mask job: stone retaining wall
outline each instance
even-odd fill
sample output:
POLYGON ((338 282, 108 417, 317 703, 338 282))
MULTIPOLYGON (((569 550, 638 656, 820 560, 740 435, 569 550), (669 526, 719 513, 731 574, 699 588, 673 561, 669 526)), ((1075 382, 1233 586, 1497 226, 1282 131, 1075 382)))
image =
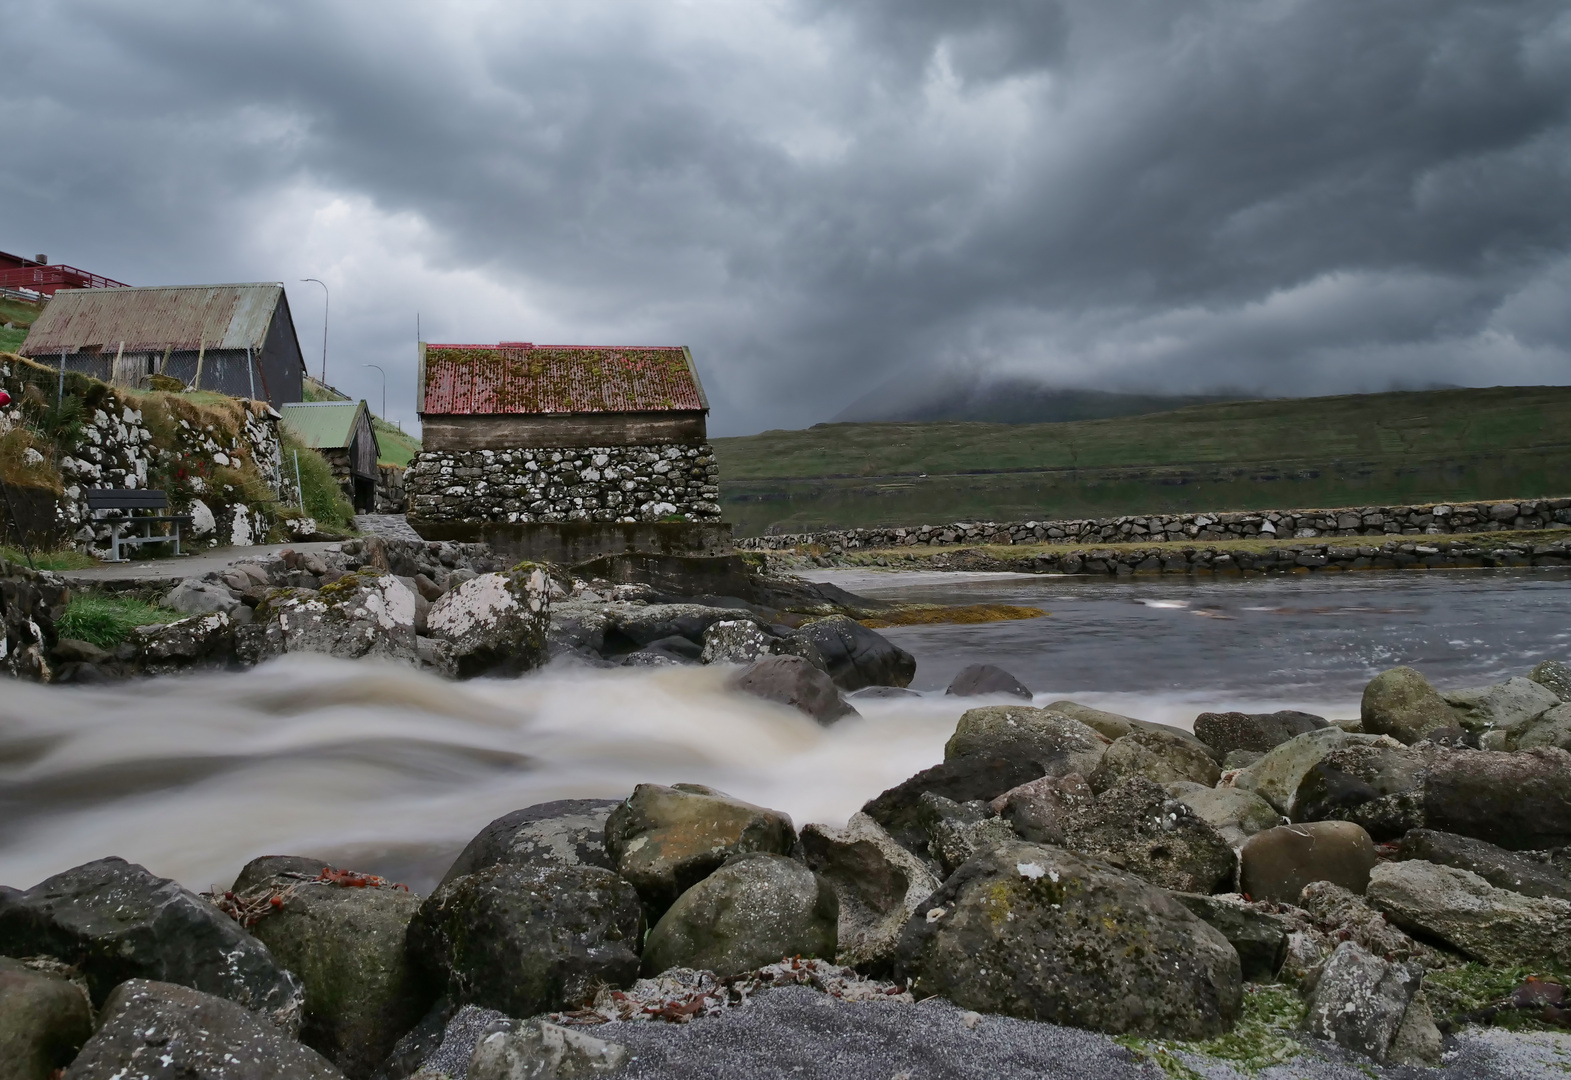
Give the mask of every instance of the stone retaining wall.
POLYGON ((1436 535, 1571 526, 1571 497, 1494 503, 1448 504, 1141 516, 1094 519, 1005 523, 962 522, 945 525, 842 530, 736 539, 738 550, 784 550, 812 546, 835 552, 859 549, 970 544, 1068 544, 1135 543, 1152 540, 1201 542, 1253 538, 1290 538, 1436 535))
POLYGON ((719 521, 718 470, 711 445, 670 443, 647 446, 534 448, 505 450, 424 451, 415 458, 403 477, 411 518, 429 522, 602 522, 719 521))

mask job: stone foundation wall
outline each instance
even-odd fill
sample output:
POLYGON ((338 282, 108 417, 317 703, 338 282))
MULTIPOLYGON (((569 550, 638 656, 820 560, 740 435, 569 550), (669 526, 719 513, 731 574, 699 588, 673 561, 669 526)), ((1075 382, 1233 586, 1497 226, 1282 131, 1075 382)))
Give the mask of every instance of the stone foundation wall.
POLYGON ((375 494, 375 512, 379 514, 396 514, 405 513, 407 509, 407 500, 404 482, 405 467, 381 463, 378 467, 378 478, 375 494))
POLYGON ((1446 504, 1121 517, 1100 519, 1004 523, 972 522, 895 528, 842 530, 736 539, 737 549, 780 550, 814 546, 837 552, 856 549, 971 544, 1085 544, 1163 541, 1215 541, 1262 537, 1288 538, 1439 535, 1474 532, 1571 527, 1571 498, 1492 503, 1446 504))
POLYGON ((643 446, 450 451, 425 451, 417 456, 404 474, 410 518, 428 522, 602 522, 719 521, 718 468, 709 443, 643 446))

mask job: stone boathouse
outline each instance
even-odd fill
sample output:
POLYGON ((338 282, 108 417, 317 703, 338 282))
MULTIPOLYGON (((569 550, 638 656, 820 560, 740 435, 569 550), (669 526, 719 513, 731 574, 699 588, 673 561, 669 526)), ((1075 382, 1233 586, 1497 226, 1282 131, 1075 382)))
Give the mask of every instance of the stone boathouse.
POLYGON ((593 347, 504 342, 496 345, 420 344, 417 407, 423 424, 423 448, 405 474, 410 524, 426 539, 482 541, 514 556, 573 562, 631 551, 665 554, 722 554, 730 551, 730 527, 720 522, 717 466, 706 432, 708 404, 689 349, 682 347, 593 347))

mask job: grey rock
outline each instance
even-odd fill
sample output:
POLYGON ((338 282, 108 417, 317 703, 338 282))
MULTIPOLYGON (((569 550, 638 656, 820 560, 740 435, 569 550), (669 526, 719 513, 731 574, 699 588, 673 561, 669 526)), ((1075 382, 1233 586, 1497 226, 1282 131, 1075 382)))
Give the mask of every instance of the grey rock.
POLYGON ((604 847, 605 825, 611 809, 619 804, 616 800, 589 799, 585 800, 561 800, 534 805, 505 815, 491 822, 470 841, 443 877, 441 885, 489 866, 500 865, 573 866, 586 865, 615 870, 615 864, 604 847))
POLYGON ((300 589, 271 590, 256 608, 247 659, 255 663, 283 653, 312 652, 352 659, 368 657, 407 661, 415 660, 415 596, 398 578, 369 568, 344 576, 319 591, 300 589))
POLYGON ((1342 746, 1380 744, 1399 746, 1395 740, 1379 736, 1350 734, 1334 726, 1298 736, 1274 748, 1257 762, 1247 767, 1233 778, 1233 787, 1257 793, 1281 813, 1291 816, 1297 792, 1305 774, 1328 753, 1342 746))
POLYGON ((1443 1063, 1443 1039, 1431 1012, 1424 989, 1420 986, 1409 1005, 1401 1024, 1386 1053, 1386 1061, 1391 1064, 1436 1067, 1443 1063))
POLYGON ((1066 821, 1063 847, 1101 860, 1162 887, 1179 891, 1209 893, 1231 886, 1239 863, 1232 847, 1220 833, 1181 802, 1169 796, 1161 786, 1142 777, 1132 777, 1098 795, 1092 803, 1079 805, 1066 821))
POLYGON ((315 1051, 300 1044, 233 1002, 180 985, 134 978, 117 985, 104 1004, 96 1031, 66 1073, 66 1080, 112 1080, 133 1075, 151 1080, 340 1080, 343 1074, 315 1051))
POLYGON ((732 855, 750 852, 790 854, 797 838, 789 815, 750 804, 703 785, 681 784, 670 787, 643 783, 609 813, 605 835, 607 852, 614 861, 618 873, 636 888, 653 923, 679 896, 718 868, 732 855))
POLYGON ((730 619, 713 623, 704 632, 701 659, 704 664, 724 663, 749 664, 774 652, 777 639, 762 628, 756 620, 730 619))
POLYGON ((299 1039, 326 1057, 351 1078, 368 1078, 389 1054, 397 1040, 416 1023, 430 1004, 431 991, 406 962, 406 931, 421 902, 419 896, 390 886, 348 887, 299 879, 300 869, 321 864, 292 858, 264 857, 248 863, 236 883, 236 893, 262 888, 280 896, 281 905, 256 922, 252 932, 302 983, 305 997, 299 1039))
POLYGON ((704 647, 683 637, 674 635, 650 643, 630 656, 642 654, 659 654, 681 663, 697 664, 703 662, 704 647))
POLYGON ((451 589, 432 604, 426 620, 430 636, 448 643, 455 676, 462 678, 516 675, 542 666, 547 658, 546 643, 551 620, 550 578, 542 566, 522 562, 508 572, 477 575, 451 589))
POLYGON ((1418 965, 1390 963, 1369 953, 1355 942, 1344 942, 1336 948, 1316 983, 1303 1024, 1306 1032, 1383 1063, 1423 979, 1423 970, 1418 965))
POLYGON ((113 659, 112 654, 89 642, 71 638, 59 638, 50 654, 56 662, 74 662, 94 664, 102 664, 113 659))
POLYGON ((1422 781, 1430 756, 1421 751, 1397 746, 1349 745, 1330 751, 1304 774, 1293 802, 1293 820, 1302 822, 1330 820, 1351 821, 1363 827, 1375 840, 1384 841, 1398 838, 1410 829, 1423 826, 1425 818, 1422 781))
POLYGON ((1553 689, 1526 678, 1514 677, 1503 683, 1444 692, 1441 696, 1456 712, 1464 729, 1474 732, 1503 731, 1508 737, 1559 704, 1560 698, 1553 689))
POLYGON ((1224 773, 1245 768, 1256 763, 1265 756, 1263 752, 1240 750, 1231 750, 1224 756, 1221 766, 1224 773))
POLYGON ((584 1032, 536 1020, 519 1025, 514 1030, 492 1030, 477 1040, 468 1068, 467 1080, 583 1080, 616 1072, 629 1060, 629 1053, 624 1046, 596 1038, 584 1032))
POLYGON ((1251 899, 1295 903, 1304 887, 1312 882, 1327 881, 1362 895, 1378 858, 1372 840, 1361 826, 1347 822, 1333 821, 1283 826, 1259 832, 1249 838, 1240 851, 1240 890, 1251 899))
POLYGON ((1238 712, 1215 713, 1211 712, 1199 714, 1194 723, 1195 736, 1223 755, 1239 750, 1264 753, 1296 736, 1328 726, 1327 721, 1317 715, 1288 710, 1264 714, 1249 714, 1238 712))
POLYGON ((1165 788, 1172 797, 1183 803, 1214 828, 1237 848, 1249 835, 1284 824, 1282 816, 1267 802, 1256 793, 1233 787, 1214 788, 1191 782, 1178 781, 1166 784, 1165 788))
POLYGON ((973 664, 962 669, 952 680, 944 693, 950 695, 968 697, 991 695, 995 694, 1016 697, 1029 701, 1032 697, 1032 692, 1010 673, 992 664, 973 664))
POLYGON ((1199 739, 1192 733, 1177 727, 1133 718, 1097 709, 1069 700, 1062 700, 1047 704, 1046 708, 1080 721, 1110 740, 1115 740, 1137 731, 1152 731, 1165 733, 1188 743, 1213 757, 1219 764, 1225 756, 1199 739))
POLYGON ((970 709, 963 714, 945 747, 945 761, 952 761, 969 756, 1015 756, 1029 761, 1041 769, 1042 774, 1058 776, 1076 773, 1086 777, 1097 767, 1108 747, 1107 740, 1085 725, 1061 713, 1019 705, 1001 705, 970 709))
POLYGON ((1146 730, 1132 732, 1115 740, 1109 747, 1088 779, 1094 790, 1105 791, 1128 778, 1139 777, 1161 784, 1177 781, 1188 781, 1212 788, 1220 778, 1220 769, 1210 754, 1196 748, 1188 741, 1162 732, 1146 730))
POLYGON ((408 946, 412 957, 434 978, 443 981, 453 1002, 491 1007, 515 1016, 530 1016, 548 1010, 579 1007, 592 999, 599 986, 629 987, 637 975, 644 925, 638 897, 632 886, 612 872, 596 867, 493 866, 442 885, 425 900, 409 927, 408 946))
POLYGON ((51 1080, 56 1070, 68 1066, 92 1033, 92 1009, 87 995, 65 978, 28 967, 20 961, 0 956, 0 1076, 10 1080, 51 1080))
POLYGON ((1021 838, 1031 842, 1064 846, 1072 819, 1094 802, 1095 794, 1088 783, 1077 772, 1064 776, 1046 776, 1014 788, 992 800, 990 807, 1002 820, 1007 821, 1021 838))
POLYGON ((16 956, 48 955, 75 965, 86 978, 95 1003, 102 1004, 116 985, 130 978, 154 978, 209 992, 265 1014, 274 1023, 293 1033, 299 1024, 302 996, 299 981, 275 959, 266 946, 213 906, 171 880, 156 877, 141 866, 108 857, 64 871, 23 892, 0 892, 0 954, 16 956))
POLYGON ((1016 842, 983 854, 965 864, 932 896, 930 911, 912 918, 900 942, 896 978, 910 978, 916 996, 942 994, 962 1009, 1049 1021, 1111 1033, 1135 1033, 1183 1039, 1209 1038, 1230 1028, 1239 1010, 1242 992, 1238 955, 1225 938, 1160 889, 1135 876, 1053 847, 1016 842))
POLYGON ((1510 850, 1534 850, 1563 847, 1571 843, 1571 752, 1552 747, 1542 747, 1511 753, 1456 749, 1437 754, 1426 769, 1424 781, 1424 823, 1427 827, 1482 839, 1510 850))
POLYGON ((1389 922, 1366 898, 1330 881, 1315 881, 1304 886, 1296 902, 1298 910, 1286 909, 1295 926, 1301 930, 1307 929, 1297 915, 1307 916, 1324 945, 1323 955, 1327 957, 1338 942, 1345 940, 1354 941, 1372 953, 1388 960, 1413 960, 1428 968, 1440 967, 1454 962, 1454 957, 1417 942, 1409 935, 1389 922))
POLYGON ((200 615, 218 612, 230 613, 241 604, 226 585, 193 578, 187 578, 182 580, 162 599, 162 606, 187 615, 200 615))
POLYGON ((1571 964, 1571 901, 1529 896, 1491 886, 1485 879, 1468 871, 1415 860, 1379 864, 1371 874, 1367 892, 1368 900, 1397 925, 1411 933, 1442 942, 1469 957, 1487 963, 1510 965, 1548 963, 1571 964))
POLYGON ((1269 982, 1274 978, 1287 955, 1288 923, 1283 917, 1257 910, 1237 896, 1217 896, 1184 892, 1172 892, 1173 898, 1224 936, 1239 954, 1242 976, 1247 981, 1269 982))
POLYGON ((726 979, 792 956, 832 958, 836 955, 839 917, 837 896, 832 884, 790 858, 762 851, 733 856, 719 869, 683 893, 655 925, 645 942, 642 971, 648 977, 677 966, 711 971, 726 979))
POLYGON ((957 867, 977 854, 1018 838, 1009 822, 993 815, 984 802, 959 803, 927 791, 921 795, 921 805, 928 836, 928 852, 938 863, 945 877, 954 872, 957 867))
POLYGON ((909 699, 920 700, 923 695, 917 692, 905 688, 889 686, 869 686, 848 695, 849 701, 864 700, 890 700, 909 699))
POLYGON ((940 885, 925 863, 901 846, 866 813, 853 814, 843 830, 813 823, 802 828, 800 839, 805 864, 834 887, 839 909, 836 963, 881 973, 892 963, 895 947, 907 920, 921 909, 924 902, 940 885))
POLYGON ((785 638, 786 651, 797 651, 793 646, 804 645, 815 651, 834 683, 847 693, 871 686, 905 687, 909 685, 916 671, 916 659, 880 634, 843 615, 834 615, 808 621, 785 638))
POLYGON ((1414 829, 1403 836, 1397 849, 1397 858, 1404 860, 1418 859, 1475 873, 1494 886, 1528 896, 1549 897, 1571 901, 1571 877, 1551 862, 1512 852, 1481 840, 1429 829, 1414 829))
POLYGON ((1507 749, 1527 750, 1542 747, 1554 747, 1571 752, 1571 704, 1563 704, 1548 710, 1535 720, 1516 732, 1513 740, 1507 744, 1507 749))
POLYGON ((731 683, 733 688, 752 695, 794 707, 826 726, 858 713, 845 699, 827 674, 797 655, 777 655, 756 661, 743 670, 731 683))
POLYGON ((1571 667, 1558 660, 1550 659, 1542 662, 1533 668, 1527 677, 1533 681, 1553 691, 1562 702, 1571 702, 1571 667))
POLYGON ((979 800, 988 801, 1043 775, 1040 766, 1017 756, 973 754, 929 768, 885 791, 864 805, 861 810, 883 827, 904 847, 921 857, 928 857, 926 818, 921 802, 922 794, 929 792, 960 802, 979 800))
POLYGON ((165 624, 152 624, 133 629, 125 643, 136 665, 145 675, 161 675, 197 670, 221 668, 227 666, 234 652, 234 622, 223 612, 192 616, 165 624))
POLYGON ((1462 719, 1418 671, 1407 667, 1397 667, 1377 675, 1364 689, 1361 705, 1361 719, 1365 733, 1389 735, 1406 744, 1416 743, 1432 730, 1460 725, 1462 719))

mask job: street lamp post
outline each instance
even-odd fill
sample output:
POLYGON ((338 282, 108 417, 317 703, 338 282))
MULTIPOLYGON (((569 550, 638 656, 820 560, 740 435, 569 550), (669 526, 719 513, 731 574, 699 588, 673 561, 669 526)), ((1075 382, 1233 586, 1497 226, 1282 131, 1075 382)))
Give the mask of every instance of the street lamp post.
POLYGON ((321 380, 326 386, 326 362, 327 340, 327 327, 330 302, 330 292, 324 281, 314 278, 300 279, 304 282, 314 282, 322 286, 324 290, 324 320, 323 335, 321 380))
POLYGON ((361 366, 377 369, 381 373, 382 379, 382 389, 383 409, 382 418, 386 420, 386 379, 385 370, 379 365, 366 363, 361 366))

